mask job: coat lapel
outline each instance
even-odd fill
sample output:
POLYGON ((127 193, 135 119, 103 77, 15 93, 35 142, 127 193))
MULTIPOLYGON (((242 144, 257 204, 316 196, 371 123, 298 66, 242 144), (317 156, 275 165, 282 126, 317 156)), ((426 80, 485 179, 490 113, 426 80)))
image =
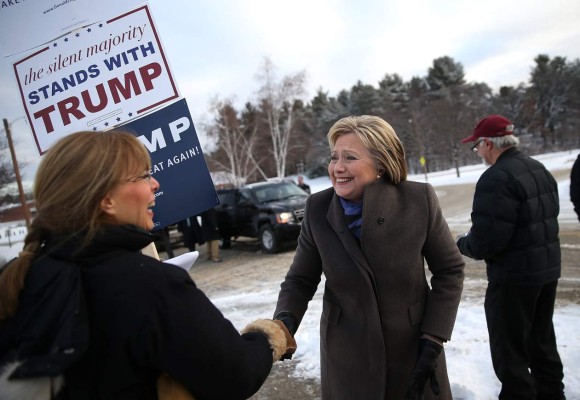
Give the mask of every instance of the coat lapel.
POLYGON ((408 217, 404 213, 400 213, 394 210, 398 209, 401 200, 397 197, 398 191, 395 186, 378 180, 379 181, 368 184, 365 188, 364 195, 363 222, 361 234, 362 250, 364 256, 371 259, 377 245, 390 245, 381 241, 398 234, 393 227, 398 225, 394 219, 395 218, 399 219, 408 217))
MULTIPOLYGON (((365 225, 368 228, 371 224, 374 225, 378 224, 387 227, 391 225, 391 220, 394 216, 392 210, 398 201, 396 197, 396 191, 394 186, 383 182, 378 181, 367 185, 364 192, 363 223, 362 235, 364 236, 365 225)), ((402 218, 403 216, 399 214, 398 218, 402 218)))
POLYGON ((344 211, 340 203, 338 196, 334 194, 327 213, 327 219, 332 228, 337 234, 346 250, 357 264, 359 265, 368 272, 372 274, 372 272, 368 263, 362 252, 361 247, 355 237, 348 228, 344 220, 344 211))

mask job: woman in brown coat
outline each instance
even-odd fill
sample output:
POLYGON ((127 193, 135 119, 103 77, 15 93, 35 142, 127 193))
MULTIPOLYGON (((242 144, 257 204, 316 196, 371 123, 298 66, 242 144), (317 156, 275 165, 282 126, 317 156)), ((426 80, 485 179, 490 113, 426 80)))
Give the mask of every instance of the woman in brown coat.
POLYGON ((441 212, 435 192, 429 184, 406 181, 407 170, 403 146, 392 127, 380 118, 372 116, 344 117, 334 124, 328 133, 331 155, 328 169, 333 188, 311 195, 308 200, 296 254, 280 291, 275 316, 295 333, 324 273, 326 279, 320 328, 321 382, 323 399, 341 400, 364 399, 452 399, 442 343, 450 339, 463 287, 464 263, 441 212), (432 275, 429 286, 427 281, 425 261, 432 275))

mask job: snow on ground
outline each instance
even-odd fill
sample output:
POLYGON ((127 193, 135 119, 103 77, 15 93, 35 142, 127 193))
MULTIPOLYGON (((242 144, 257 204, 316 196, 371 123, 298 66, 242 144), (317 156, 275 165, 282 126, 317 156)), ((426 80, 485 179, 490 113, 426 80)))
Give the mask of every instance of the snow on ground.
MULTIPOLYGON (((497 399, 500 389, 500 384, 494 373, 489 348, 489 342, 482 298, 465 298, 460 305, 452 340, 445 345, 449 376, 454 398, 465 400, 478 400, 497 399)), ((556 309, 554 323, 559 350, 564 366, 566 393, 568 399, 580 399, 580 327, 580 305, 567 305, 556 309)), ((294 358, 297 362, 294 377, 320 379, 319 324, 321 311, 323 280, 301 324, 296 336, 298 348, 294 358)), ((248 315, 269 318, 276 302, 279 287, 277 282, 271 289, 225 296, 214 296, 212 300, 239 329, 249 322, 248 315)), ((442 171, 428 175, 428 182, 435 187, 450 185, 476 183, 485 167, 481 164, 460 168, 461 177, 457 179, 455 170, 442 171)), ((534 156, 550 170, 570 169, 580 150, 570 151, 534 156)), ((561 224, 577 224, 578 220, 569 198, 570 179, 559 181, 559 190, 561 210, 559 220, 561 224)), ((331 186, 329 178, 304 179, 314 193, 331 186)), ((410 175, 409 180, 425 182, 425 175, 410 175)), ((468 221, 470 217, 468 213, 453 219, 459 221, 468 221)), ((448 221, 451 227, 453 221, 448 221)))
MULTIPOLYGON (((445 345, 449 376, 454 398, 466 400, 478 400, 497 399, 501 387, 494 373, 490 356, 488 336, 483 305, 483 298, 463 301, 460 305, 452 340, 445 345)), ((554 322, 559 350, 564 366, 566 393, 568 399, 580 399, 580 332, 580 305, 569 305, 555 309, 554 322)), ((309 308, 296 335, 298 349, 293 359, 297 361, 293 377, 297 379, 304 378, 320 379, 319 322, 321 312, 323 280, 314 298, 310 303, 309 308)), ((243 293, 213 296, 212 301, 239 330, 254 318, 269 318, 277 300, 278 284, 276 283, 269 289, 257 292, 250 290, 243 293)))
MULTIPOLYGON (((482 298, 465 298, 460 305, 452 340, 445 345, 450 380, 454 398, 466 400, 484 400, 497 398, 500 387, 492 367, 482 298)), ((554 320, 559 350, 564 366, 566 393, 568 399, 580 399, 580 326, 580 305, 567 305, 556 309, 554 320)), ((225 292, 212 296, 212 301, 239 330, 252 319, 262 317, 269 318, 277 299, 279 281, 270 286, 261 284, 242 293, 236 292, 229 293, 225 292)), ((294 358, 297 362, 294 377, 319 379, 320 374, 319 351, 319 322, 321 311, 323 279, 295 337, 299 346, 294 358)), ((440 172, 429 174, 428 180, 434 187, 457 184, 475 183, 485 168, 482 164, 461 168, 461 177, 457 178, 454 170, 440 172)), ((551 170, 570 169, 580 150, 534 156, 551 170)), ((559 220, 561 224, 571 224, 578 223, 569 198, 569 179, 559 182, 561 212, 559 220)), ((331 187, 328 178, 304 179, 313 193, 331 187)), ((11 246, 0 246, 0 257, 9 259, 16 255, 22 245, 11 246)), ((408 176, 410 180, 425 181, 425 175, 408 176)), ((458 219, 465 221, 468 215, 458 219)))

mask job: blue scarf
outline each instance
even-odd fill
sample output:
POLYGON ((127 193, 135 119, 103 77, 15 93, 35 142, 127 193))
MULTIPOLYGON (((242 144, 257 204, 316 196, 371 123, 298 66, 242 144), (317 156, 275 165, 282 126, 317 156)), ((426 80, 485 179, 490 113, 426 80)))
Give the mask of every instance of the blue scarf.
POLYGON ((341 197, 339 197, 342 206, 344 210, 346 222, 350 230, 355 236, 359 241, 361 237, 362 219, 362 203, 355 203, 345 199, 341 197))

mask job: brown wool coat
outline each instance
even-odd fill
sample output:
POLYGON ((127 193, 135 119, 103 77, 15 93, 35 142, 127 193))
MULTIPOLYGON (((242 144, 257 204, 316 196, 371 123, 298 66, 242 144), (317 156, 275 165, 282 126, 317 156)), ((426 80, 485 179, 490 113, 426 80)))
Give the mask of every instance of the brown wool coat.
MULTIPOLYGON (((332 188, 310 195, 295 257, 281 288, 275 313, 288 310, 301 320, 324 272, 326 278, 320 327, 321 379, 323 399, 344 400, 362 399, 367 400, 404 399, 416 357, 420 334, 425 333, 450 340, 463 287, 464 263, 441 212, 435 192, 429 184, 404 182, 396 186, 380 180, 365 187, 361 246, 345 224, 342 207, 332 188), (433 275, 430 289, 427 280, 424 260, 433 275)), ((444 352, 439 358, 437 373, 441 389, 440 399, 451 399, 444 352)), ((424 399, 435 399, 427 388, 424 399)))

